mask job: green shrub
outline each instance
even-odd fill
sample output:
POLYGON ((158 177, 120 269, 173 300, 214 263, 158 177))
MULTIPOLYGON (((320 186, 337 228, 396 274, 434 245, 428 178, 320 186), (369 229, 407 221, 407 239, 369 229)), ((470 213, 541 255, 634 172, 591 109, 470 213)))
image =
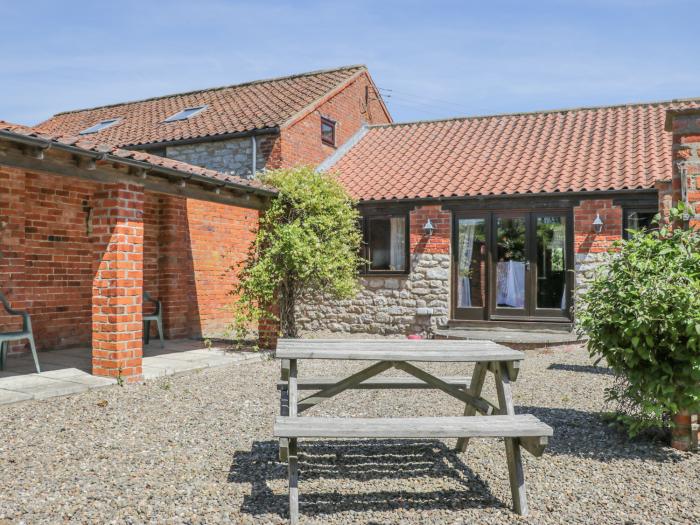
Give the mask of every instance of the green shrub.
MULTIPOLYGON (((619 403, 620 419, 626 425, 631 436, 646 428, 661 425, 666 416, 682 410, 698 410, 700 406, 700 233, 688 229, 663 227, 658 231, 632 231, 630 240, 617 242, 615 249, 582 298, 582 309, 577 315, 580 328, 589 337, 588 348, 592 357, 604 357, 618 378, 614 386, 607 391, 608 399, 619 403)), ((671 223, 678 222, 687 210, 682 206, 671 211, 671 223)))
POLYGON ((358 212, 353 201, 333 175, 315 172, 310 166, 266 172, 260 177, 263 182, 278 189, 279 193, 261 217, 256 237, 240 275, 240 281, 234 293, 238 298, 234 307, 235 319, 233 324, 240 338, 254 321, 275 317, 265 305, 279 303, 281 331, 284 337, 298 337, 295 315, 296 303, 302 295, 309 292, 324 293, 335 298, 347 298, 356 293, 361 260, 359 253, 361 238, 358 212))

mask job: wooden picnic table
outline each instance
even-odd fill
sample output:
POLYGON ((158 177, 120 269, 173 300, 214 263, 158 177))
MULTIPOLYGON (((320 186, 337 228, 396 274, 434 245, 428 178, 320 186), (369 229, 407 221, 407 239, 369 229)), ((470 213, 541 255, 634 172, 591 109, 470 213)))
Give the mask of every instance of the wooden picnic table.
POLYGON ((280 460, 288 460, 290 517, 292 524, 298 522, 298 472, 297 439, 301 437, 326 438, 458 438, 457 449, 464 452, 471 437, 504 437, 514 509, 519 514, 528 514, 520 446, 537 456, 541 455, 553 430, 532 415, 515 415, 510 382, 515 381, 525 353, 488 341, 418 340, 387 339, 377 340, 326 340, 280 339, 275 356, 281 360, 282 372, 278 388, 280 392, 280 415, 275 422, 275 436, 280 438, 280 460), (352 418, 300 417, 301 413, 349 389, 414 389, 437 389, 465 403, 464 415, 452 417, 410 417, 352 418), (315 377, 299 379, 298 374, 298 360, 317 359, 377 362, 347 377, 315 377), (475 363, 472 377, 460 376, 438 377, 413 364, 432 362, 475 363), (482 390, 488 372, 494 375, 498 400, 497 406, 481 396, 482 390), (409 375, 402 377, 378 375, 394 367, 409 375), (312 394, 300 399, 299 390, 311 390, 312 394), (477 412, 487 418, 474 418, 477 412))

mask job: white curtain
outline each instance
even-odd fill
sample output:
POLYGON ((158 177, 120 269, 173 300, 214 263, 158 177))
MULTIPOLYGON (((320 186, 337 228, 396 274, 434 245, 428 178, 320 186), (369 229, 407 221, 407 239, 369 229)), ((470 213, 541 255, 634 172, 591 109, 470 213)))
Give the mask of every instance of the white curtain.
POLYGON ((524 308, 525 284, 525 263, 520 261, 503 261, 497 263, 497 305, 517 308, 524 308))
POLYGON ((460 252, 459 265, 458 296, 458 308, 472 307, 471 294, 470 278, 469 271, 471 266, 475 233, 477 225, 482 219, 464 219, 459 221, 459 254, 460 252))
POLYGON ((405 270, 405 217, 390 217, 390 269, 394 271, 401 271, 405 270))

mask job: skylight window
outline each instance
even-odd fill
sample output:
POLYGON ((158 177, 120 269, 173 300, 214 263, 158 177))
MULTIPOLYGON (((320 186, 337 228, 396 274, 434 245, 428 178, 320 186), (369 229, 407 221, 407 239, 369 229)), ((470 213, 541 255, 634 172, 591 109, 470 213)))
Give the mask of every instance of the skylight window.
POLYGON ((204 110, 208 106, 202 106, 186 108, 175 114, 165 119, 164 122, 171 122, 183 120, 186 120, 194 116, 204 110))
POLYGON ((90 134, 99 132, 112 126, 117 123, 121 119, 115 118, 113 119, 108 119, 101 121, 94 125, 79 132, 80 135, 90 134))

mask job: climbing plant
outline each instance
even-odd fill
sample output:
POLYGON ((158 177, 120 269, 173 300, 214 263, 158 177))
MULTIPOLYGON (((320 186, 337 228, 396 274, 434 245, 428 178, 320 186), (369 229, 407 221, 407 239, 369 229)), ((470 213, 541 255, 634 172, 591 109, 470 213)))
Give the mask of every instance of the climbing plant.
POLYGON ((261 175, 262 182, 277 189, 279 193, 270 206, 261 216, 257 233, 241 272, 239 284, 234 292, 236 296, 234 327, 239 334, 244 333, 255 322, 264 319, 279 319, 282 337, 298 337, 296 310, 300 297, 306 293, 321 294, 334 298, 348 298, 356 292, 358 273, 361 261, 360 254, 361 233, 358 226, 359 216, 354 202, 333 175, 317 172, 308 166, 267 172, 261 175), (279 315, 275 314, 274 305, 278 305, 279 315))

